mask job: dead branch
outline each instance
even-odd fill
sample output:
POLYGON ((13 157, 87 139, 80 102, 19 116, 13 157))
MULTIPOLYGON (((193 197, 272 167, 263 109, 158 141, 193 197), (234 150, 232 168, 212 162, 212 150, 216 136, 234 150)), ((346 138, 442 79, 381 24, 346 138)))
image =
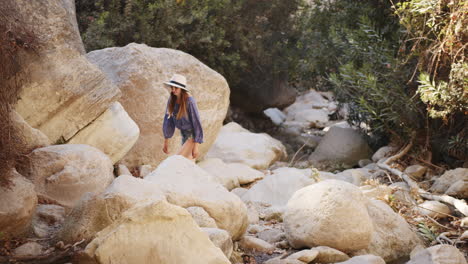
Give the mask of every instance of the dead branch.
POLYGON ((433 200, 443 202, 449 204, 453 206, 461 212, 464 216, 468 216, 468 206, 466 201, 457 199, 447 195, 436 195, 422 189, 418 186, 417 182, 413 180, 406 174, 397 169, 389 167, 389 163, 396 160, 400 158, 407 153, 413 144, 413 141, 415 137, 414 133, 409 144, 403 149, 398 153, 381 162, 378 162, 377 164, 379 168, 386 170, 398 176, 404 180, 410 187, 412 189, 416 190, 419 194, 419 195, 427 200, 433 200))

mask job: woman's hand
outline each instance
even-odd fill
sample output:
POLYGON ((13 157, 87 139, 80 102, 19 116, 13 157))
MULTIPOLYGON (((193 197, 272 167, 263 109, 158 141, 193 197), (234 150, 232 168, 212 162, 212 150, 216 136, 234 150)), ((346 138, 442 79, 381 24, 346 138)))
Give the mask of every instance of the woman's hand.
POLYGON ((163 148, 163 152, 167 154, 169 154, 168 147, 168 139, 165 139, 163 148))
POLYGON ((192 150, 192 156, 195 160, 199 155, 198 146, 198 143, 194 143, 194 146, 192 150))

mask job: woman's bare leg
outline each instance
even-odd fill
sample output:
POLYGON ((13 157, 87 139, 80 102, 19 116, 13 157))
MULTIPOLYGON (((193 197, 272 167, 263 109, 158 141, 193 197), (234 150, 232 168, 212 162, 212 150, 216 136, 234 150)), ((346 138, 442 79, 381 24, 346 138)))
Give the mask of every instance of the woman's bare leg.
POLYGON ((194 143, 193 139, 190 138, 184 143, 182 147, 177 154, 185 157, 188 159, 193 160, 192 152, 195 144, 194 143))

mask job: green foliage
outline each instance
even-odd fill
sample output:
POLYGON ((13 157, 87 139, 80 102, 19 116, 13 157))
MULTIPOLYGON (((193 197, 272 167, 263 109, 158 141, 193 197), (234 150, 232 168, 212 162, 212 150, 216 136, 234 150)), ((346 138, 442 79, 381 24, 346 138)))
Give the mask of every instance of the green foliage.
MULTIPOLYGON (((226 77, 235 95, 236 89, 242 88, 247 91, 266 90, 273 85, 287 83, 299 89, 313 88, 323 90, 333 89, 340 101, 350 103, 350 121, 356 124, 365 123, 371 133, 378 139, 387 138, 391 135, 404 141, 410 133, 417 132, 420 138, 428 138, 442 155, 460 158, 468 149, 459 139, 465 137, 467 105, 467 79, 466 44, 468 28, 467 8, 468 2, 459 0, 404 0, 400 1, 374 0, 339 0, 290 1, 278 0, 264 1, 250 0, 76 0, 78 21, 87 51, 113 46, 124 46, 131 42, 145 43, 150 46, 179 49, 191 54, 226 77), (452 147, 438 147, 449 146, 449 138, 453 142, 452 147), (464 149, 454 151, 455 146, 464 149)), ((249 93, 242 93, 245 98, 249 93)))
POLYGON ((468 104, 468 98, 466 90, 468 86, 468 63, 456 64, 452 65, 451 75, 452 87, 449 87, 449 83, 441 80, 436 84, 434 80, 431 80, 429 73, 421 73, 419 77, 419 83, 418 92, 422 101, 427 105, 429 115, 433 118, 443 118, 455 112, 465 110, 468 104), (457 83, 461 80, 461 84, 457 83))
POLYGON ((438 235, 437 236, 436 231, 434 227, 430 227, 425 224, 426 223, 421 222, 419 223, 418 224, 418 233, 423 237, 430 242, 434 241, 436 240, 438 235))
POLYGON ((468 29, 466 25, 468 21, 468 2, 461 0, 448 1, 442 0, 413 0, 400 3, 395 9, 407 31, 406 44, 412 46, 408 56, 418 56, 419 63, 418 68, 422 73, 419 78, 419 86, 418 91, 422 101, 426 104, 429 115, 433 118, 442 118, 446 121, 458 113, 468 111, 468 64, 466 60, 466 41, 468 37, 468 29))
POLYGON ((123 46, 131 42, 143 43, 155 47, 164 47, 182 50, 193 55, 226 77, 231 87, 250 86, 255 83, 259 86, 271 86, 274 79, 287 79, 290 57, 289 51, 297 38, 298 32, 294 27, 299 0, 288 1, 276 0, 269 1, 247 0, 232 1, 228 0, 195 0, 185 1, 163 0, 98 0, 92 2, 88 0, 76 0, 79 25, 87 51, 113 46, 123 46))
POLYGON ((419 111, 417 102, 412 97, 411 90, 407 89, 405 81, 409 78, 407 68, 400 64, 396 56, 398 48, 396 40, 391 38, 387 39, 380 33, 372 27, 370 19, 362 15, 357 29, 348 30, 344 36, 347 47, 340 58, 341 65, 336 73, 331 73, 329 79, 339 99, 349 102, 351 106, 350 121, 358 124, 365 123, 375 135, 384 135, 390 133, 398 137, 406 137, 413 131, 419 129, 424 125, 420 121, 424 120, 424 115, 419 111))
POLYGON ((339 0, 335 1, 312 1, 312 7, 301 10, 301 14, 298 19, 298 28, 301 34, 296 47, 297 58, 296 68, 291 68, 291 74, 296 82, 302 82, 298 86, 305 86, 307 89, 311 87, 318 89, 329 89, 331 84, 324 82, 329 73, 337 72, 340 66, 347 63, 348 58, 344 58, 346 52, 351 44, 349 37, 350 33, 354 32, 360 28, 363 20, 380 34, 384 39, 393 38, 398 30, 398 21, 389 17, 392 15, 388 1, 361 1, 356 5, 356 1, 348 0, 339 0))

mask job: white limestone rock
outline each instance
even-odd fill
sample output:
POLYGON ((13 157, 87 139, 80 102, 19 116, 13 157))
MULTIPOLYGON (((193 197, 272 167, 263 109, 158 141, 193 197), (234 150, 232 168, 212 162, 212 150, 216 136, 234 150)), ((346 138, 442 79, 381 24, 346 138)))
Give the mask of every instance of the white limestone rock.
POLYGON ((379 148, 373 155, 372 157, 372 161, 377 162, 386 157, 390 156, 390 154, 396 150, 394 147, 390 146, 386 146, 379 148))
POLYGON ((123 158, 127 152, 131 149, 138 139, 140 132, 139 128, 135 122, 130 117, 119 102, 114 102, 108 109, 86 127, 73 136, 67 143, 72 144, 84 144, 92 146, 100 150, 110 157, 113 164, 123 158))
POLYGON ((382 257, 387 262, 392 262, 402 257, 409 256, 412 249, 418 245, 422 245, 423 243, 405 220, 400 215, 396 213, 385 203, 379 200, 370 200, 367 204, 367 210, 371 219, 373 232, 370 243, 366 248, 354 253, 354 255, 360 255, 369 254, 382 257))
POLYGON ((198 206, 203 208, 216 222, 218 228, 223 229, 229 232, 233 240, 238 240, 246 230, 248 225, 247 210, 244 204, 239 197, 231 193, 221 185, 209 174, 191 161, 180 155, 172 156, 165 160, 150 174, 143 179, 158 185, 158 188, 164 192, 169 202, 183 207, 198 206))
POLYGON ((166 200, 164 194, 156 184, 128 175, 122 175, 115 179, 105 192, 99 195, 88 194, 83 197, 66 218, 63 225, 56 235, 56 240, 61 240, 67 243, 72 243, 83 239, 88 240, 93 238, 100 231, 118 220, 126 210, 139 205, 166 200))
POLYGON ((202 161, 196 164, 199 166, 215 178, 217 182, 224 186, 226 189, 231 190, 240 186, 237 173, 229 168, 228 164, 224 163, 221 159, 217 158, 210 158, 202 161))
POLYGON ((42 148, 35 149, 29 156, 29 163, 21 168, 21 172, 24 176, 32 181, 39 196, 62 206, 71 208, 77 203, 86 192, 97 193, 101 193, 114 179, 112 162, 106 155, 96 148, 86 145, 78 145, 66 144, 64 145, 54 145, 42 148))
POLYGON ((456 247, 449 245, 437 245, 419 251, 411 256, 411 260, 405 264, 466 264, 467 262, 462 252, 459 251, 456 247))
POLYGON ((202 231, 206 233, 215 246, 221 249, 226 257, 229 259, 231 257, 233 250, 233 243, 230 236, 228 232, 224 230, 216 228, 210 228, 204 227, 203 226, 202 231))
POLYGON ((371 154, 371 149, 360 134, 354 129, 336 127, 332 127, 323 138, 313 153, 310 155, 309 160, 318 165, 323 164, 328 167, 332 164, 339 164, 340 166, 345 168, 357 165, 359 160, 369 158, 371 154))
POLYGON ((217 228, 217 226, 215 220, 211 217, 209 215, 202 207, 198 207, 195 206, 186 208, 187 210, 192 216, 195 221, 198 225, 199 227, 212 228, 217 228))
POLYGON ((327 180, 306 187, 298 190, 288 202, 286 211, 284 217, 284 223, 286 235, 289 242, 294 248, 311 247, 319 245, 328 246, 344 252, 350 252, 365 248, 370 244, 372 235, 374 230, 371 219, 366 208, 367 200, 363 195, 359 188, 349 183, 335 180, 327 180))
POLYGON ((277 108, 269 108, 263 111, 266 116, 270 118, 275 125, 279 125, 285 121, 286 117, 286 116, 282 111, 277 108))
POLYGON ((468 199, 468 190, 456 186, 466 186, 468 179, 468 168, 458 168, 456 169, 447 171, 435 181, 431 188, 431 191, 439 193, 445 193, 450 192, 451 194, 461 198, 468 199), (455 185, 453 188, 452 185, 455 185), (457 190, 456 192, 453 190, 457 190))
POLYGON ((164 201, 160 201, 135 207, 125 212, 121 218, 101 231, 85 248, 83 258, 94 263, 102 264, 121 263, 131 263, 148 264, 157 263, 178 264, 182 263, 205 264, 231 264, 223 252, 211 242, 207 235, 196 225, 191 216, 185 209, 168 203, 164 201))
POLYGON ((74 2, 69 0, 60 1, 5 0, 13 3, 18 9, 17 22, 25 28, 30 29, 36 38, 37 47, 33 53, 19 53, 17 60, 23 73, 19 99, 15 105, 15 109, 31 127, 38 129, 48 137, 52 143, 67 141, 80 130, 85 127, 94 120, 119 98, 120 92, 105 76, 100 70, 86 59, 84 47, 80 35, 76 19, 74 2))
POLYGON ((249 189, 246 193, 242 195, 242 200, 245 202, 259 202, 266 203, 271 205, 284 206, 296 191, 304 187, 316 182, 316 180, 312 178, 312 173, 311 169, 300 169, 284 167, 285 168, 279 168, 273 171, 272 174, 259 181, 249 189))
POLYGON ((285 146, 279 141, 264 133, 258 134, 249 132, 237 124, 235 123, 228 123, 221 130, 213 145, 207 154, 205 158, 219 158, 228 163, 243 163, 255 169, 265 169, 267 168, 276 161, 287 157, 285 146))

